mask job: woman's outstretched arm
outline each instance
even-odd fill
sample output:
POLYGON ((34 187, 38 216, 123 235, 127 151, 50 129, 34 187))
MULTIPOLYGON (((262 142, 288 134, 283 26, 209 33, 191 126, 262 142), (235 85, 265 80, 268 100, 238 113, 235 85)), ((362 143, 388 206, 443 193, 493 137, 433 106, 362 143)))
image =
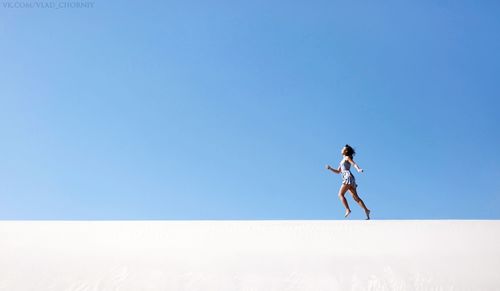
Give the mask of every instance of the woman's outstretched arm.
POLYGON ((340 173, 340 167, 337 169, 332 168, 330 165, 326 165, 326 169, 330 170, 335 173, 338 174, 340 173))
POLYGON ((348 157, 347 156, 347 160, 356 168, 358 172, 363 172, 363 169, 362 169, 356 164, 352 158, 348 157))

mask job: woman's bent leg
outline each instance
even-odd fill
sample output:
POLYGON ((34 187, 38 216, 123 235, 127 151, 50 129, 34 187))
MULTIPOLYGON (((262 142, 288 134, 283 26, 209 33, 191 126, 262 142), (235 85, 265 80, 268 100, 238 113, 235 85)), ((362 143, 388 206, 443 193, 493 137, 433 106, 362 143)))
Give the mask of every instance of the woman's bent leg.
POLYGON ((370 219, 369 215, 370 211, 366 206, 363 201, 358 195, 357 192, 356 187, 352 186, 349 189, 352 195, 354 200, 363 208, 367 216, 367 219, 370 219))
POLYGON ((342 183, 341 189, 340 187, 338 195, 343 204, 346 209, 345 217, 347 217, 351 211, 349 207, 348 203, 345 197, 345 194, 349 188, 349 185, 343 184, 342 183))

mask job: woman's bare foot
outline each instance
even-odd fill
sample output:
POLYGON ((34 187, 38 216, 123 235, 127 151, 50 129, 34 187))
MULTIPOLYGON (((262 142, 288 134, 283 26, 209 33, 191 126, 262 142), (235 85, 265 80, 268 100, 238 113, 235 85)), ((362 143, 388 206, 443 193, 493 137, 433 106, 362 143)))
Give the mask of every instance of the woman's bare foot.
POLYGON ((370 213, 371 211, 367 209, 365 212, 367 217, 366 220, 370 220, 370 213))
POLYGON ((346 209, 345 218, 349 217, 348 216, 351 212, 352 211, 348 209, 347 211, 346 209))

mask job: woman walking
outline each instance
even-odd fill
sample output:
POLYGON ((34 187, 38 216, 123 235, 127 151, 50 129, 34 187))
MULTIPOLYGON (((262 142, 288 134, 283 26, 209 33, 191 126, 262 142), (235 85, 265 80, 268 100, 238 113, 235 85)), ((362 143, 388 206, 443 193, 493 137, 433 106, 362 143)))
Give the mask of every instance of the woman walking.
POLYGON ((345 217, 347 218, 351 211, 345 197, 345 193, 349 190, 351 193, 354 200, 364 209, 368 221, 370 218, 370 211, 365 205, 362 199, 358 195, 356 190, 357 186, 354 175, 351 173, 350 168, 352 164, 359 173, 364 171, 354 162, 353 157, 355 153, 354 149, 350 145, 346 144, 341 151, 343 158, 340 163, 338 169, 334 169, 329 165, 326 166, 327 169, 337 174, 342 174, 342 184, 338 193, 339 197, 343 204, 346 209, 345 217))

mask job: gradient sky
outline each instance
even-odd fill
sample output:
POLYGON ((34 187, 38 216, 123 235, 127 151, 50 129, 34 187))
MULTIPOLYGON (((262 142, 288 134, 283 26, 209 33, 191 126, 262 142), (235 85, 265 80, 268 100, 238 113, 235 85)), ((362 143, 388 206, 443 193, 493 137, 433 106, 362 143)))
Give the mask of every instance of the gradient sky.
MULTIPOLYGON (((339 165, 341 147, 348 142, 358 151, 355 159, 365 172, 355 173, 359 195, 372 211, 372 219, 500 219, 499 118, 500 92, 500 5, 498 1, 168 1, 95 1, 92 8, 11 8, 0 6, 0 219, 343 219, 344 210, 337 194, 342 178, 324 169, 326 164, 339 165)), ((364 219, 363 211, 347 193, 352 212, 351 219, 364 219)))

